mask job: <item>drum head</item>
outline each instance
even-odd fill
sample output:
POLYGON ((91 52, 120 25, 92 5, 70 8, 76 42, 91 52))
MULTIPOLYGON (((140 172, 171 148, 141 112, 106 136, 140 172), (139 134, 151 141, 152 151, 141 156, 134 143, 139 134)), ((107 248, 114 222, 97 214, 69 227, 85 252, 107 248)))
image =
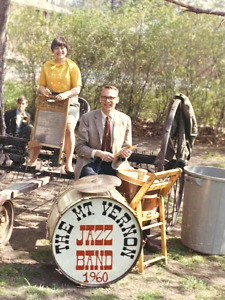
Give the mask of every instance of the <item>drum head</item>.
POLYGON ((74 187, 79 191, 85 193, 100 193, 105 192, 115 187, 115 186, 119 186, 121 185, 121 181, 118 177, 110 175, 100 174, 101 175, 96 175, 86 176, 75 181, 74 183, 74 187))
POLYGON ((139 257, 142 245, 142 233, 139 223, 132 210, 125 204, 114 199, 100 196, 95 196, 79 200, 64 213, 58 221, 54 230, 52 240, 52 249, 55 260, 64 275, 73 281, 81 285, 92 287, 98 287, 110 284, 124 277, 136 263, 139 257))

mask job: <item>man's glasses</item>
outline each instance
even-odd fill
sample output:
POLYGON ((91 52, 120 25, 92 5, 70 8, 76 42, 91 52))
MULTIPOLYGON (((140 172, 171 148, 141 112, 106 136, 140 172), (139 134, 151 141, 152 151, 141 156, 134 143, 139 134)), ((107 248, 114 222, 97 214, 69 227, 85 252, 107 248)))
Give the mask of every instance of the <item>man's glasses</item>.
POLYGON ((105 101, 108 99, 110 101, 112 101, 118 97, 106 96, 101 96, 101 98, 104 102, 105 101))

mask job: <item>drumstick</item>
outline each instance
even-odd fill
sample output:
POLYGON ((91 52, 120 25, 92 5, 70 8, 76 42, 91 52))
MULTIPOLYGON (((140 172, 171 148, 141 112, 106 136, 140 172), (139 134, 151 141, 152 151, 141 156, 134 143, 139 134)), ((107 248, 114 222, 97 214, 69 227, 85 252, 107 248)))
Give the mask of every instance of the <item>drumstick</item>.
MULTIPOLYGON (((133 150, 137 148, 138 147, 142 146, 142 144, 141 143, 131 146, 129 145, 125 147, 126 149, 133 150)), ((114 158, 120 156, 122 152, 122 150, 119 151, 119 152, 114 155, 114 158)))

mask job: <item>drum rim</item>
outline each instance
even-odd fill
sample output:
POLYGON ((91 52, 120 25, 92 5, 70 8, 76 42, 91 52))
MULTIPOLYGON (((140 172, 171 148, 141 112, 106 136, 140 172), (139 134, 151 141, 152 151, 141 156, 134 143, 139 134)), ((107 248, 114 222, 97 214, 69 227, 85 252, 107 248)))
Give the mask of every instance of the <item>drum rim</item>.
MULTIPOLYGON (((98 284, 86 284, 77 280, 76 280, 69 275, 64 271, 61 268, 61 267, 56 260, 56 259, 53 252, 53 247, 52 238, 50 242, 51 244, 51 249, 54 260, 58 268, 63 275, 73 282, 80 286, 89 287, 104 287, 112 284, 118 281, 126 276, 132 269, 137 263, 139 259, 143 246, 143 233, 141 229, 141 226, 136 216, 136 214, 134 210, 126 203, 117 200, 117 203, 118 202, 127 208, 133 214, 137 221, 137 225, 139 229, 140 235, 140 241, 141 239, 140 245, 136 258, 131 266, 122 275, 117 278, 106 283, 98 284)), ((96 197, 97 195, 90 197, 80 199, 74 203, 72 204, 74 205, 82 201, 92 198, 96 197)), ((54 235, 54 232, 60 218, 55 224, 52 236, 54 235)), ((116 200, 106 196, 102 196, 99 198, 104 198, 114 200, 116 200)), ((64 212, 65 213, 69 208, 64 212)), ((70 207, 71 209, 71 204, 70 207)))

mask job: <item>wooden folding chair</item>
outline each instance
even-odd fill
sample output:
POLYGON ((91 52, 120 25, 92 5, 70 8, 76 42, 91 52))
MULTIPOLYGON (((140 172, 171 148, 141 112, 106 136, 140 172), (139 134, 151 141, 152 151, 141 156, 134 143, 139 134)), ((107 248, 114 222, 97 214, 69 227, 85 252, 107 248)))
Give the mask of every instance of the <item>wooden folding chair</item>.
POLYGON ((177 168, 171 170, 153 173, 147 173, 142 180, 139 175, 144 171, 134 170, 119 170, 118 175, 122 180, 122 185, 120 190, 124 191, 124 196, 127 200, 130 206, 135 212, 141 227, 142 231, 158 226, 160 227, 161 239, 161 249, 162 255, 157 257, 146 260, 144 260, 144 251, 142 246, 142 248, 138 263, 139 274, 144 272, 144 267, 159 260, 163 259, 166 265, 167 261, 166 230, 166 222, 164 212, 164 198, 178 178, 181 173, 181 169, 177 168), (147 222, 150 225, 146 225, 147 222))

